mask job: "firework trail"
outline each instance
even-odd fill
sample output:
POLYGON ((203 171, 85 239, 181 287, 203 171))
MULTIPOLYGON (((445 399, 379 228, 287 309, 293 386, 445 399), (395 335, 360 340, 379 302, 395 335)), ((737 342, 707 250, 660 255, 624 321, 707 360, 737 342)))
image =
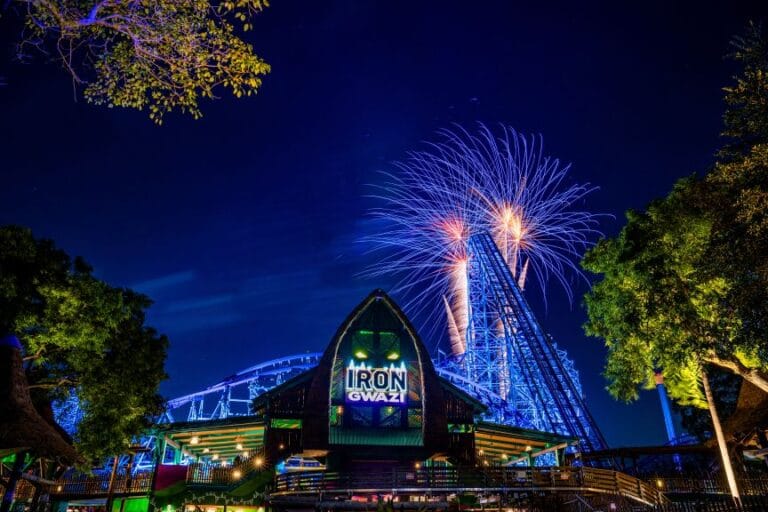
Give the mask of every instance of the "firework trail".
POLYGON ((464 353, 468 318, 467 243, 473 233, 485 231, 491 234, 522 289, 533 274, 543 293, 548 281, 553 278, 561 284, 571 301, 572 295, 568 274, 583 276, 576 262, 596 231, 598 216, 576 209, 576 204, 595 188, 588 185, 565 185, 570 166, 544 155, 541 137, 527 137, 503 125, 497 135, 481 123, 475 134, 460 127, 439 132, 440 142, 426 144, 425 149, 409 153, 404 161, 395 163, 393 172, 384 173, 383 183, 375 187, 374 197, 384 204, 371 212, 380 222, 383 230, 364 239, 382 258, 365 273, 371 277, 396 274, 400 280, 393 291, 408 296, 405 306, 412 316, 428 316, 428 324, 446 326, 455 356, 464 353), (444 310, 447 318, 441 323, 433 315, 444 310))

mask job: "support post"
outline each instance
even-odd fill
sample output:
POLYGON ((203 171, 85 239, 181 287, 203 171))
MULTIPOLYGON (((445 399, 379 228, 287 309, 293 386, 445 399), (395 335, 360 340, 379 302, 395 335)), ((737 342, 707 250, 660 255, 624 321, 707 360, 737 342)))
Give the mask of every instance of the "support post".
POLYGON ((15 459, 9 476, 7 481, 7 485, 3 497, 2 504, 0 504, 0 512, 9 512, 15 496, 15 490, 19 479, 20 479, 23 467, 25 456, 25 452, 20 452, 15 455, 15 459))
POLYGON ((34 488, 33 497, 29 509, 30 512, 37 512, 40 505, 41 496, 44 491, 41 484, 38 482, 31 482, 34 488))
POLYGON ((108 488, 108 494, 107 499, 105 505, 106 512, 111 512, 112 507, 114 490, 114 486, 119 460, 119 456, 115 456, 113 460, 113 467, 111 472, 110 477, 108 488))
POLYGON ((160 450, 157 465, 164 464, 167 450, 169 443, 167 436, 164 434, 160 443, 160 450))
POLYGON ((183 446, 180 442, 178 448, 174 448, 174 464, 178 466, 181 462, 183 453, 183 446))
MULTIPOLYGON (((135 453, 131 452, 129 456, 129 460, 126 469, 126 479, 125 492, 126 494, 130 493, 132 484, 132 474, 133 466, 135 458, 135 453)), ((128 496, 124 496, 120 504, 120 512, 124 512, 125 504, 128 496)), ((110 510, 106 512, 111 512, 110 510)))
POLYGON ((711 416, 722 461, 723 467, 733 500, 737 506, 741 505, 740 497, 726 443, 717 411, 715 405, 706 371, 703 367, 701 371, 701 376, 705 394, 711 416))

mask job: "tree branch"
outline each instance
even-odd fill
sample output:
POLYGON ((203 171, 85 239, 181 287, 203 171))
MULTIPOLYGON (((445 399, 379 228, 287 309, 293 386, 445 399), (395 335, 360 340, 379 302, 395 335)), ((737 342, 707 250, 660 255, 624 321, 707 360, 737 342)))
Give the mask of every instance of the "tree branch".
POLYGON ((714 355, 711 355, 704 358, 705 361, 727 370, 728 370, 737 375, 741 376, 744 380, 748 381, 766 393, 768 393, 768 377, 762 372, 756 369, 749 368, 737 361, 722 359, 714 355))
POLYGON ((67 378, 63 378, 55 382, 48 382, 44 383, 42 382, 28 385, 28 389, 53 389, 58 388, 65 385, 72 386, 76 385, 76 382, 67 378))
POLYGON ((32 361, 38 359, 42 356, 42 349, 34 354, 29 355, 22 358, 22 361, 25 362, 32 361))

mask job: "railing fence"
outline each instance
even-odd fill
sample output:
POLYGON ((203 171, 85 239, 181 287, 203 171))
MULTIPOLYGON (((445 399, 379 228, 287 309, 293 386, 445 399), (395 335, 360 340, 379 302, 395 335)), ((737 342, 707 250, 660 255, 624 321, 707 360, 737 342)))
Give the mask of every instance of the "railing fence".
POLYGON ((621 495, 649 505, 667 502, 662 493, 647 482, 615 471, 581 467, 516 468, 497 467, 484 469, 453 467, 447 467, 406 470, 377 471, 360 473, 316 472, 310 471, 280 474, 276 477, 274 492, 284 494, 299 493, 341 492, 349 490, 406 489, 422 490, 431 489, 496 489, 509 492, 524 490, 562 490, 587 491, 621 495))

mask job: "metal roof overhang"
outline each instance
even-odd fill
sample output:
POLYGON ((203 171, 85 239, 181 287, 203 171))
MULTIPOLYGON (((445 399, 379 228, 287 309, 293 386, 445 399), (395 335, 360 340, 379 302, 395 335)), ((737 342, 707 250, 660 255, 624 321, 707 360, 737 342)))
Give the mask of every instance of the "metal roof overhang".
POLYGON ((219 460, 230 460, 245 452, 252 453, 263 448, 265 425, 264 420, 251 417, 236 417, 223 420, 200 421, 176 423, 159 426, 157 434, 167 442, 187 455, 196 458, 205 458, 217 455, 219 460))
POLYGON ((475 434, 475 447, 481 458, 502 464, 516 461, 529 456, 536 457, 560 448, 564 448, 578 442, 577 438, 562 435, 484 422, 479 422, 475 434))

